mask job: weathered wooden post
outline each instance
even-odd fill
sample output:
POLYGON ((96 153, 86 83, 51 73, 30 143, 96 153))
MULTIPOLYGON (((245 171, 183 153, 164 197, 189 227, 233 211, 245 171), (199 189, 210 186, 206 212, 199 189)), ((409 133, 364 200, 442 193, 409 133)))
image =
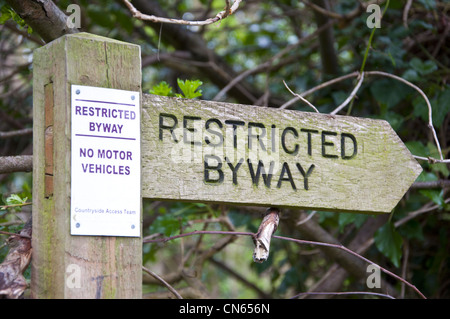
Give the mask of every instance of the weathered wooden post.
MULTIPOLYGON (((35 51, 34 57, 33 104, 34 127, 33 172, 33 254, 31 288, 32 298, 142 298, 142 248, 140 200, 138 204, 138 224, 131 227, 138 231, 132 236, 110 236, 72 235, 75 217, 71 215, 71 166, 72 162, 71 145, 73 141, 71 133, 72 107, 72 85, 77 85, 133 91, 137 93, 135 106, 140 107, 141 75, 141 62, 139 46, 85 33, 64 36, 35 51)), ((108 189, 99 189, 98 192, 104 194, 108 189)), ((123 175, 128 171, 121 169, 119 173, 123 175)), ((139 116, 135 124, 139 130, 139 116)), ((139 185, 138 198, 141 198, 139 185)), ((137 108, 135 114, 141 114, 137 108)))

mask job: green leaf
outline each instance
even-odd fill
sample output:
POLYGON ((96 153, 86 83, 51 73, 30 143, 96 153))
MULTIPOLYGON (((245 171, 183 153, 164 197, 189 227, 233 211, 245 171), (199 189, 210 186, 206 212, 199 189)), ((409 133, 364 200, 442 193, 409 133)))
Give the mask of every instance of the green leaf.
POLYGON ((186 98, 191 99, 202 96, 202 90, 197 90, 203 83, 199 80, 195 80, 191 81, 191 80, 182 81, 181 79, 177 79, 177 81, 178 85, 183 93, 183 95, 179 94, 176 94, 177 97, 182 97, 186 98))
POLYGON ((410 66, 420 74, 422 75, 426 75, 433 72, 433 71, 437 70, 437 66, 435 62, 431 60, 428 60, 424 62, 421 59, 417 58, 413 58, 410 62, 410 66))
POLYGON ((402 248, 403 240, 400 234, 395 230, 394 226, 390 223, 385 223, 375 234, 374 239, 377 249, 391 261, 396 267, 400 267, 400 262, 402 255, 402 248))
POLYGON ((12 13, 11 9, 9 9, 7 5, 3 5, 0 11, 0 24, 4 24, 7 21, 12 18, 12 13))
POLYGON ((340 232, 342 232, 345 226, 352 223, 358 228, 367 220, 368 216, 368 215, 363 214, 349 213, 340 213, 339 216, 338 223, 340 232))
POLYGON ((165 214, 167 215, 162 215, 158 216, 152 224, 150 228, 150 232, 153 233, 161 233, 168 237, 173 235, 178 231, 179 231, 181 226, 185 223, 187 219, 183 217, 175 217, 171 214, 165 214))
POLYGON ((149 93, 156 95, 165 96, 173 96, 172 92, 172 88, 167 82, 163 81, 158 84, 152 87, 149 91, 149 93))
POLYGON ((18 205, 26 203, 27 199, 28 199, 27 197, 23 198, 22 198, 17 194, 11 194, 6 200, 6 204, 9 205, 18 205))
POLYGON ((402 74, 402 78, 403 78, 408 81, 412 82, 420 80, 420 76, 418 74, 416 70, 412 69, 408 69, 402 74))
POLYGON ((440 190, 428 189, 423 189, 419 191, 420 193, 433 201, 433 202, 441 207, 443 207, 445 203, 443 195, 443 190, 439 191, 440 190))
POLYGON ((404 238, 411 239, 416 239, 420 241, 426 240, 425 239, 422 225, 416 220, 410 220, 402 226, 399 230, 399 231, 404 238))
POLYGON ((439 93, 435 103, 432 103, 433 121, 433 123, 436 128, 440 128, 443 123, 446 116, 450 111, 450 87, 448 86, 445 90, 439 93))
POLYGON ((429 155, 427 148, 422 142, 418 141, 409 141, 405 143, 405 144, 409 150, 413 155, 426 157, 427 156, 429 155))
POLYGON ((32 32, 32 28, 28 26, 22 18, 8 5, 7 6, 6 4, 1 7, 0 12, 0 24, 4 24, 7 21, 11 19, 17 24, 21 27, 27 27, 28 29, 28 33, 31 34, 32 32))
POLYGON ((407 86, 400 82, 389 79, 384 79, 376 81, 370 86, 370 90, 373 96, 380 104, 385 105, 388 109, 395 106, 407 96, 411 91, 407 86))
POLYGON ((422 3, 423 6, 428 10, 436 9, 436 4, 435 0, 419 0, 418 2, 422 3))

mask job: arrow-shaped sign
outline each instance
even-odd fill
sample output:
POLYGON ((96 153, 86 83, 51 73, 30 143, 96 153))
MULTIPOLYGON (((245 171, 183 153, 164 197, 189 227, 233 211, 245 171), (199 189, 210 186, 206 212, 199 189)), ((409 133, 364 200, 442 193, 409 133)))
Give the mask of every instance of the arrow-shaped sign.
POLYGON ((171 98, 143 94, 142 133, 142 196, 147 198, 186 201, 211 202, 234 204, 291 207, 318 210, 377 213, 388 213, 393 209, 423 170, 388 123, 383 120, 338 116, 235 104, 171 98))

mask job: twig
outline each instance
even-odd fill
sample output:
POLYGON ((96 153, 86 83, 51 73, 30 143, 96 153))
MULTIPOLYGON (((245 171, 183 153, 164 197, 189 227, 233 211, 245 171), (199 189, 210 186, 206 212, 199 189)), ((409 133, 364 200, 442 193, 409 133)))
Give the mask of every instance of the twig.
MULTIPOLYGON (((434 159, 430 157, 427 158, 418 156, 413 156, 417 159, 426 160, 432 163, 450 163, 450 160, 444 160, 442 150, 434 127, 432 121, 432 108, 429 100, 425 93, 418 87, 412 83, 398 76, 388 73, 380 71, 366 71, 363 73, 367 76, 368 75, 378 75, 387 77, 392 78, 401 82, 411 87, 417 91, 424 99, 427 105, 428 109, 428 127, 432 132, 437 148, 439 153, 440 159, 434 159)), ((287 102, 280 107, 280 109, 286 108, 292 104, 300 99, 306 103, 303 97, 323 88, 346 79, 357 76, 361 73, 357 72, 354 72, 349 74, 339 77, 321 84, 301 94, 296 94, 296 97, 287 102)), ((359 86, 357 85, 354 90, 354 92, 358 90, 359 86)), ((361 85, 360 82, 362 83, 361 78, 358 84, 361 85)), ((349 98, 352 96, 350 94, 349 98)))
POLYGON ((242 0, 235 0, 231 7, 229 0, 226 0, 226 9, 218 13, 214 18, 210 18, 202 21, 191 21, 180 19, 175 19, 169 18, 159 17, 152 15, 147 15, 142 13, 138 10, 127 0, 122 0, 135 18, 156 23, 160 23, 177 24, 195 26, 202 26, 212 24, 221 20, 227 17, 232 14, 238 9, 239 5, 242 0))
POLYGON ((168 237, 165 237, 150 239, 147 237, 143 238, 143 243, 158 243, 158 242, 162 243, 179 238, 195 235, 208 234, 230 235, 240 235, 249 236, 253 236, 256 234, 249 232, 244 232, 224 231, 192 231, 194 232, 185 233, 168 237))
POLYGON ((297 227, 299 225, 301 225, 305 223, 311 219, 317 212, 318 211, 312 211, 307 217, 303 219, 296 223, 297 227))
POLYGON ((238 75, 216 94, 216 96, 211 100, 216 101, 217 101, 221 99, 230 89, 243 79, 248 76, 261 70, 263 70, 269 67, 270 67, 271 63, 270 61, 266 61, 266 62, 252 69, 247 70, 238 75))
POLYGON ((292 238, 274 235, 273 238, 276 238, 294 242, 301 244, 308 244, 322 246, 332 247, 340 249, 345 251, 363 260, 367 263, 377 265, 380 269, 380 270, 393 277, 412 288, 415 291, 425 300, 426 298, 416 287, 404 279, 399 276, 380 266, 366 258, 351 250, 342 245, 336 244, 317 242, 310 241, 304 240, 300 240, 292 238))
POLYGON ((341 110, 354 98, 360 87, 364 79, 364 72, 362 72, 359 77, 358 83, 357 84, 354 89, 344 102, 340 105, 334 110, 329 114, 334 115, 336 114, 341 110))
POLYGON ((325 16, 327 16, 331 18, 338 19, 350 20, 354 18, 367 8, 368 5, 374 3, 380 4, 381 3, 377 0, 370 0, 372 1, 363 2, 359 1, 359 3, 355 9, 354 9, 350 12, 345 14, 341 14, 331 11, 325 9, 315 4, 308 1, 301 1, 307 6, 325 16))
POLYGON ((0 210, 5 210, 9 208, 19 207, 24 206, 32 205, 32 203, 31 202, 28 202, 24 203, 17 204, 5 205, 0 205, 0 210))
POLYGON ((24 238, 31 239, 31 236, 23 234, 17 233, 13 233, 5 231, 0 231, 0 235, 1 234, 12 236, 16 236, 24 238))
POLYGON ((0 174, 10 173, 17 172, 28 172, 32 171, 32 167, 33 157, 32 155, 20 155, 16 156, 0 156, 0 174))
POLYGON ((413 157, 419 160, 423 160, 427 161, 431 164, 440 163, 450 163, 450 159, 437 159, 430 157, 425 157, 413 155, 413 157))
POLYGON ((29 135, 31 135, 33 131, 33 129, 31 128, 24 128, 26 129, 21 129, 13 131, 7 132, 0 132, 0 139, 5 138, 10 138, 18 136, 29 135))
POLYGON ((420 189, 440 188, 449 188, 450 186, 450 180, 438 180, 436 181, 431 181, 417 182, 419 181, 414 182, 411 188, 420 189))
POLYGON ((326 87, 339 82, 359 75, 359 72, 355 71, 355 72, 336 78, 320 84, 306 91, 285 103, 278 108, 283 109, 287 108, 294 103, 301 99, 301 97, 304 97, 326 87))
MULTIPOLYGON (((299 244, 305 244, 321 246, 331 247, 343 250, 357 257, 370 264, 376 265, 385 273, 395 278, 404 283, 418 293, 422 298, 426 299, 426 297, 413 285, 404 279, 380 266, 368 259, 349 249, 344 246, 337 244, 335 244, 296 239, 288 237, 273 235, 272 238, 295 242, 299 244)), ((234 235, 241 235, 250 236, 254 239, 255 234, 250 232, 219 231, 218 231, 194 231, 189 233, 185 233, 169 237, 152 239, 151 240, 144 238, 142 243, 147 243, 166 242, 175 239, 183 237, 201 234, 211 234, 234 235)))
POLYGON ((177 298, 178 299, 183 299, 181 295, 169 284, 163 279, 155 273, 149 269, 143 266, 142 265, 142 269, 146 272, 165 285, 177 298))
POLYGON ((408 29, 408 15, 412 2, 412 0, 407 0, 407 2, 404 8, 403 12, 402 21, 403 19, 403 24, 406 29, 408 29))
POLYGON ((316 111, 314 112, 320 113, 317 108, 313 105, 307 100, 300 95, 293 92, 288 86, 284 80, 283 81, 283 82, 285 86, 289 91, 291 94, 297 97, 302 101, 313 109, 316 111))
MULTIPOLYGON (((394 223, 394 227, 396 228, 404 224, 410 220, 418 216, 419 215, 435 210, 440 208, 440 205, 432 205, 432 201, 427 205, 425 205, 419 209, 415 211, 408 213, 404 218, 400 219, 394 223)), ((444 203, 448 203, 450 202, 450 198, 449 198, 444 201, 444 203)))
POLYGON ((424 92, 418 87, 412 83, 398 76, 388 73, 380 71, 369 71, 365 73, 368 75, 380 75, 392 78, 397 80, 415 89, 424 99, 428 107, 428 115, 429 119, 428 126, 431 131, 432 131, 438 151, 440 155, 440 159, 443 160, 443 156, 442 152, 432 121, 432 108, 429 100, 424 92))

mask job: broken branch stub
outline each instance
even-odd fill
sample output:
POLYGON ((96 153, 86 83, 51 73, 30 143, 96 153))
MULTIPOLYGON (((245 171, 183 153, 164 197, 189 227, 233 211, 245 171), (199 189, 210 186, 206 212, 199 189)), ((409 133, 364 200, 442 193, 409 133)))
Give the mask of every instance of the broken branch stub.
POLYGON ((278 208, 269 208, 266 212, 262 222, 259 227, 258 231, 253 239, 255 247, 253 255, 253 260, 256 262, 261 263, 267 260, 269 256, 270 245, 271 237, 275 232, 278 226, 279 220, 279 214, 280 212, 278 208))

